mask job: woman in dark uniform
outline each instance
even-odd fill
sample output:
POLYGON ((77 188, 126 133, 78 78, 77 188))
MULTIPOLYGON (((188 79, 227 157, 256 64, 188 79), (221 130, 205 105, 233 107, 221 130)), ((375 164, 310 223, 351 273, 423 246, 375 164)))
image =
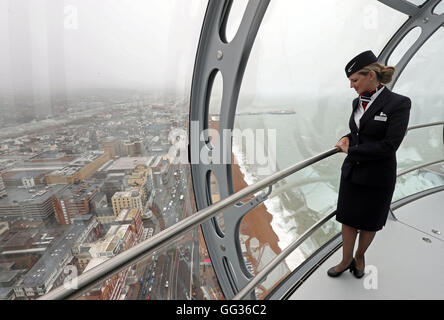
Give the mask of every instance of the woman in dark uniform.
POLYGON ((397 165, 396 152, 407 131, 411 105, 411 100, 407 97, 392 92, 383 85, 391 82, 395 69, 379 64, 375 55, 370 51, 365 51, 351 60, 345 68, 346 74, 350 81, 350 87, 355 89, 359 95, 352 103, 353 109, 349 123, 350 133, 340 139, 336 146, 343 152, 347 154, 341 169, 341 177, 337 207, 336 220, 342 223, 343 257, 340 264, 328 270, 328 276, 335 277, 341 275, 344 271, 349 269, 358 279, 364 275, 365 263, 364 254, 374 238, 377 231, 381 230, 386 222, 395 186, 397 165), (357 234, 360 229, 358 247, 354 257, 353 253, 357 234))

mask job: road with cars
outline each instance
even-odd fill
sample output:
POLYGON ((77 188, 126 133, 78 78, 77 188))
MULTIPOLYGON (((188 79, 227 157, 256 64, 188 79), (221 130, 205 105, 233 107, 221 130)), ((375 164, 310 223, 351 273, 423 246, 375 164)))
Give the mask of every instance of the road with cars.
MULTIPOLYGON (((191 231, 165 247, 158 250, 149 258, 145 262, 143 269, 143 276, 140 280, 140 287, 138 299, 150 300, 153 299, 157 300, 174 299, 189 299, 196 297, 199 280, 199 239, 197 229, 191 231)), ((159 231, 172 226, 184 218, 192 213, 189 198, 188 189, 189 185, 187 177, 189 176, 189 169, 179 166, 170 177, 165 186, 163 186, 162 191, 157 190, 158 197, 155 199, 156 205, 160 212, 157 215, 158 222, 162 227, 159 231)), ((150 234, 154 233, 150 229, 150 234)))

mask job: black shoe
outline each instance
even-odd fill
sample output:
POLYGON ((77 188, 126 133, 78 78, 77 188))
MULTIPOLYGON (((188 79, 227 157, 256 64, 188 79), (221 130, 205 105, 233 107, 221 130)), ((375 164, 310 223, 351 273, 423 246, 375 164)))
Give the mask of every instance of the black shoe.
POLYGON ((356 263, 353 267, 353 270, 351 270, 354 276, 359 279, 363 277, 365 273, 365 257, 363 257, 364 265, 364 270, 358 270, 356 267, 356 263))
POLYGON ((335 267, 330 268, 327 273, 330 277, 338 277, 345 271, 349 269, 351 273, 354 269, 355 264, 355 260, 353 259, 349 266, 347 267, 343 270, 339 272, 338 273, 335 269, 335 267))

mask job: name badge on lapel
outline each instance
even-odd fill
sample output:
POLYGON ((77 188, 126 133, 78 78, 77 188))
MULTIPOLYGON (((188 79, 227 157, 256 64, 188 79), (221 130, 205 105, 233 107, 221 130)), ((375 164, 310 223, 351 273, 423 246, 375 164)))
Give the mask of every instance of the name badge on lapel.
POLYGON ((381 112, 379 116, 377 116, 379 115, 375 116, 374 120, 379 121, 387 122, 385 121, 387 121, 387 115, 382 112, 381 112))

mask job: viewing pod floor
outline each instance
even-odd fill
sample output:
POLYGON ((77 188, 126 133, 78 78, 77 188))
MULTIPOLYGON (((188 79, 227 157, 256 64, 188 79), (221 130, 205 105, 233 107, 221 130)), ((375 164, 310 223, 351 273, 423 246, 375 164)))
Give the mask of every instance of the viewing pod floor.
MULTIPOLYGON (((296 290, 288 299, 293 300, 319 299, 336 300, 348 299, 353 300, 370 299, 368 300, 393 299, 444 299, 444 190, 416 200, 392 211, 398 220, 389 217, 385 227, 378 233, 365 255, 366 265, 366 273, 362 279, 355 278, 351 272, 347 271, 337 278, 332 278, 327 275, 327 270, 341 261, 342 255, 342 246, 321 264, 317 268, 296 290)), ((355 250, 358 246, 356 241, 355 250)))

